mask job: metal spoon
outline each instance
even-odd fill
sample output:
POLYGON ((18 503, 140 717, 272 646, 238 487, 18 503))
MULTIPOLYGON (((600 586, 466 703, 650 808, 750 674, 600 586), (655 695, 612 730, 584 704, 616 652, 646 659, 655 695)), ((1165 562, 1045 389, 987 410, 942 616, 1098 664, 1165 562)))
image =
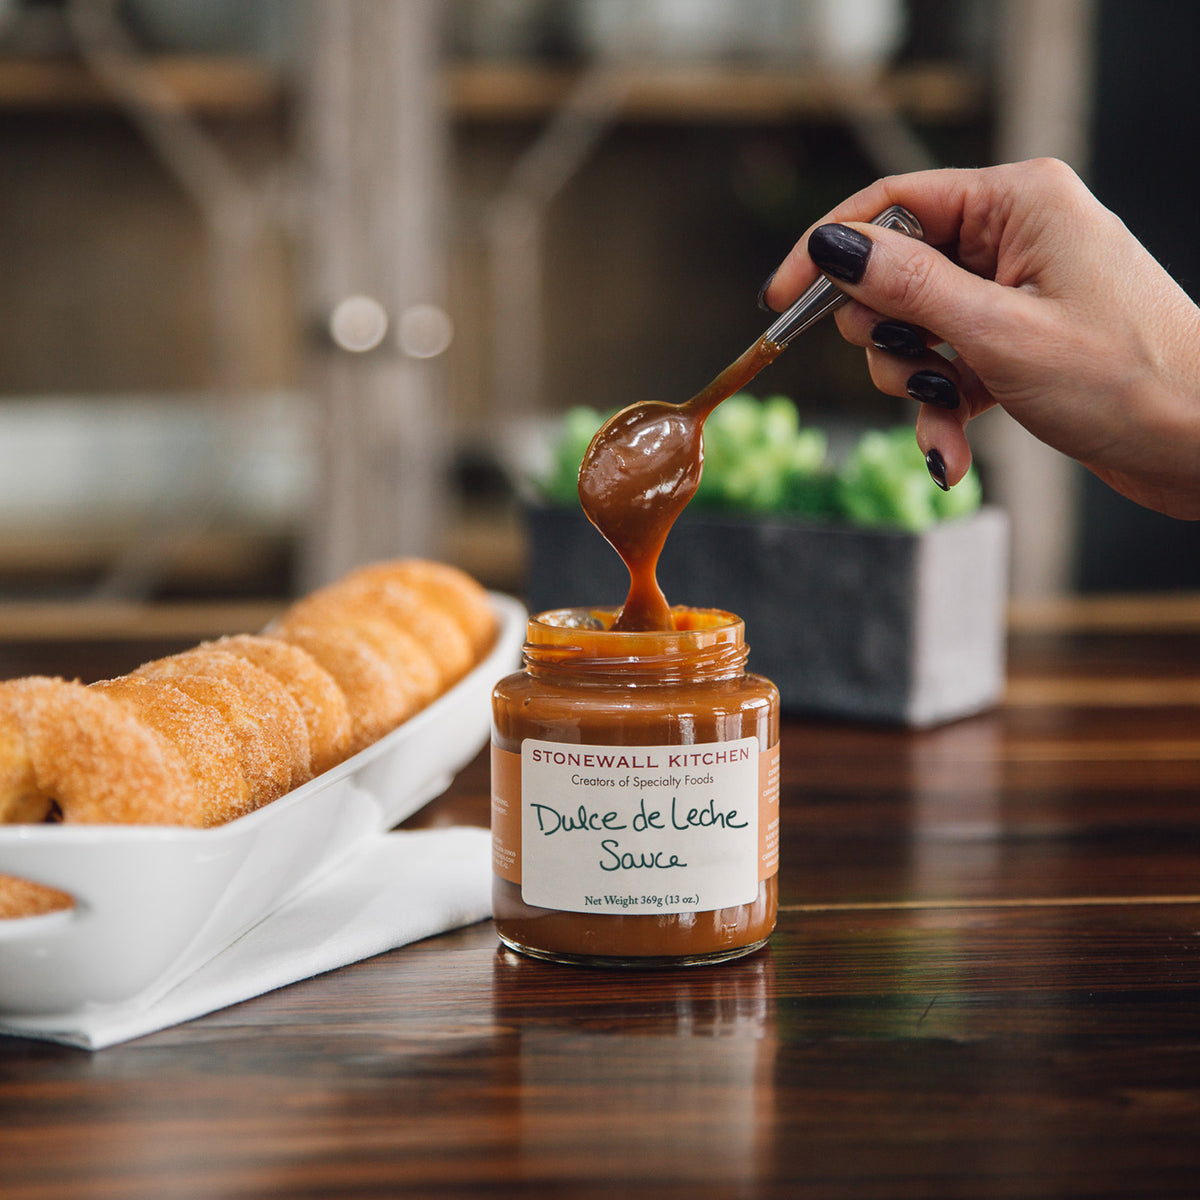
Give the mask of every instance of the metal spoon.
MULTIPOLYGON (((723 401, 745 386, 797 336, 849 299, 831 282, 823 276, 780 316, 757 341, 700 392, 682 404, 659 401, 640 402, 622 410, 603 425, 593 438, 579 468, 578 488, 581 504, 589 519, 617 551, 631 573, 629 596, 613 628, 619 630, 672 629, 670 609, 656 581, 656 564, 670 528, 699 485, 703 460, 702 433, 705 418, 723 401)), ((879 215, 873 223, 921 237, 921 227, 914 215, 895 205, 879 215)))

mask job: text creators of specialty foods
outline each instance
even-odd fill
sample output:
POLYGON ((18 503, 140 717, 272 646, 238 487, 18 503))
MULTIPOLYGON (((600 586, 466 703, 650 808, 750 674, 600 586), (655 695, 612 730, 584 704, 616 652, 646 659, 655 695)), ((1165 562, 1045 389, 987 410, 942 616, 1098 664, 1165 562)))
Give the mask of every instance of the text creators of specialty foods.
MULTIPOLYGON (((757 740, 749 738, 733 742, 685 747, 620 749, 572 747, 527 741, 522 750, 522 848, 526 902, 560 906, 570 911, 595 911, 619 879, 642 880, 638 893, 655 877, 670 875, 672 893, 693 898, 701 896, 715 908, 742 903, 757 891, 759 765, 757 740)), ((661 902, 648 894, 645 902, 631 906, 627 896, 612 906, 625 912, 661 908, 661 902)))
POLYGON ((658 788, 675 789, 685 786, 691 787, 696 786, 711 785, 714 781, 714 777, 710 771, 702 776, 682 775, 644 778, 632 775, 616 777, 602 775, 589 777, 578 774, 571 775, 571 784, 576 787, 613 788, 626 789, 632 787, 637 788, 654 789, 658 788))

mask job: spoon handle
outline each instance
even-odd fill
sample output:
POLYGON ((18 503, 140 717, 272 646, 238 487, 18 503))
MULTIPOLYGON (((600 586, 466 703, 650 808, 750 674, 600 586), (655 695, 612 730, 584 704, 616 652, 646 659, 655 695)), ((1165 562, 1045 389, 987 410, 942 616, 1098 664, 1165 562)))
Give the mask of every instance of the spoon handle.
MULTIPOLYGON (((823 276, 817 279, 791 306, 780 315, 764 334, 764 339, 784 348, 795 336, 806 330, 847 301, 848 297, 830 280, 823 276)), ((871 223, 887 228, 899 230, 913 237, 923 238, 923 231, 919 221, 910 211, 898 205, 893 205, 877 216, 871 223)))

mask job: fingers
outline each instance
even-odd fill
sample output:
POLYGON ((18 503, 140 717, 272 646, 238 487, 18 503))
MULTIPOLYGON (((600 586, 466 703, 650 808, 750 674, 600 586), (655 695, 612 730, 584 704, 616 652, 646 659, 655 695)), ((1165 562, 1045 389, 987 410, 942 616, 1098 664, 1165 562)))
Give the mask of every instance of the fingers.
POLYGON ((969 420, 993 405, 994 400, 961 358, 950 361, 932 348, 937 339, 928 331, 886 318, 858 303, 844 306, 835 317, 843 337, 852 344, 865 347, 871 380, 882 393, 920 401, 916 436, 935 482, 946 489, 960 482, 972 463, 972 453, 964 429, 969 420))
POLYGON ((924 407, 955 413, 955 428, 943 422, 922 427, 939 427, 948 483, 957 482, 970 464, 970 452, 963 429, 967 421, 996 402, 992 392, 980 382, 977 370, 993 370, 1006 353, 1021 361, 1031 332, 1044 325, 1030 309, 1038 301, 1021 289, 1003 286, 964 270, 934 248, 892 230, 856 225, 820 226, 808 240, 813 259, 856 302, 845 306, 835 318, 844 337, 866 348, 872 380, 883 393, 916 399, 924 407), (932 349, 943 342, 952 345, 959 354, 952 363, 932 349))
POLYGON ((907 397, 920 402, 916 424, 917 439, 936 482, 945 489, 959 483, 971 465, 972 455, 966 432, 968 422, 995 404, 994 399, 974 373, 960 358, 952 362, 932 350, 918 359, 902 358, 871 348, 867 353, 871 377, 877 388, 886 394, 907 397), (941 467, 940 475, 931 459, 931 453, 936 451, 941 467))
POLYGON ((853 345, 868 349, 873 348, 901 360, 917 361, 928 358, 940 339, 921 326, 888 317, 860 303, 852 302, 837 310, 834 319, 843 338, 853 345))
POLYGON ((820 274, 808 253, 809 238, 818 227, 831 223, 868 222, 892 204, 901 204, 916 213, 924 229, 924 240, 933 246, 956 243, 967 201, 966 195, 985 173, 955 170, 937 170, 881 179, 845 200, 806 230, 760 292, 760 304, 780 312, 796 299, 820 274))
POLYGON ((963 401, 962 388, 964 377, 970 382, 975 403, 967 407, 969 412, 979 411, 991 401, 963 363, 953 362, 933 348, 937 341, 935 337, 919 327, 883 317, 859 304, 849 304, 839 312, 836 319, 843 337, 852 344, 865 347, 872 381, 879 390, 889 395, 906 396, 925 404, 950 410, 958 409, 963 401))
POLYGON ((1019 329, 1023 313, 1033 301, 1022 290, 1003 286, 961 268, 936 249, 897 232, 864 225, 829 225, 819 227, 809 239, 808 250, 814 261, 846 294, 885 316, 928 330, 966 354, 1002 339, 1007 329, 1019 329))
POLYGON ((872 379, 881 391, 920 400, 917 435, 938 483, 954 485, 970 466, 971 456, 964 429, 970 419, 998 401, 1038 437, 1091 464, 1071 426, 1069 410, 1050 401, 1039 381, 1047 377, 1074 381, 1060 390, 1075 398, 1089 390, 1078 380, 1116 375, 1104 365, 1122 353, 1104 351, 1116 338, 1083 337, 1070 321, 1089 307, 1114 273, 1110 259, 1128 243, 1128 235, 1065 164, 1045 159, 978 170, 925 172, 882 179, 838 205, 797 243, 763 289, 762 299, 772 310, 782 310, 822 273, 852 300, 835 317, 844 338, 866 349, 872 379), (925 241, 868 223, 892 203, 911 209, 923 225, 925 241), (952 363, 934 351, 943 342, 958 352, 952 363), (1079 244, 1079 229, 1109 231, 1079 244))
POLYGON ((805 232, 764 286, 763 304, 778 312, 794 301, 819 273, 808 253, 808 240, 820 225, 870 222, 890 205, 899 204, 911 210, 922 223, 926 245, 952 250, 955 258, 970 271, 987 278, 996 277, 996 256, 1008 222, 1030 217, 1048 206, 1065 208, 1077 215, 1083 209, 1092 217, 1100 207, 1076 174, 1065 164, 1049 158, 978 169, 942 169, 885 177, 843 201, 805 232))
MULTIPOLYGON (((902 233, 866 224, 836 224, 819 226, 807 240, 812 261, 854 302, 838 311, 836 319, 843 336, 855 344, 928 365, 933 346, 948 342, 975 370, 991 376, 1008 361, 1021 361, 1046 322, 1046 314, 1035 311, 1039 302, 1035 292, 1002 285, 960 267, 940 251, 902 233)), ((953 397, 935 384, 919 380, 916 399, 949 406, 953 397)), ((876 380, 881 389, 896 394, 915 394, 907 389, 898 389, 876 380)))
POLYGON ((931 476, 937 484, 946 490, 960 482, 971 465, 972 455, 960 412, 922 406, 916 421, 916 440, 925 457, 931 476))
POLYGON ((972 457, 964 426, 972 414, 972 405, 964 400, 964 391, 969 389, 971 381, 962 379, 959 368, 932 352, 913 358, 899 357, 870 348, 867 355, 871 378, 877 388, 886 394, 908 397, 921 403, 917 418, 917 438, 934 481, 946 491, 959 482, 969 469, 972 457))

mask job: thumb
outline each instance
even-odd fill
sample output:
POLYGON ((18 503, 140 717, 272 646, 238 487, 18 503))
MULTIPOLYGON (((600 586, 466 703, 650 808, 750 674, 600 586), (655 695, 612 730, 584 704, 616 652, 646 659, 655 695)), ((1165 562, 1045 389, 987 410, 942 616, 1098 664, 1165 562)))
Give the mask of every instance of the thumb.
POLYGON ((850 223, 821 225, 808 236, 808 253, 814 264, 852 298, 878 313, 925 328, 968 358, 984 337, 993 344, 1005 337, 1006 328, 1015 333, 1025 297, 1014 288, 1005 287, 959 267, 936 248, 899 232, 868 224, 850 223))

